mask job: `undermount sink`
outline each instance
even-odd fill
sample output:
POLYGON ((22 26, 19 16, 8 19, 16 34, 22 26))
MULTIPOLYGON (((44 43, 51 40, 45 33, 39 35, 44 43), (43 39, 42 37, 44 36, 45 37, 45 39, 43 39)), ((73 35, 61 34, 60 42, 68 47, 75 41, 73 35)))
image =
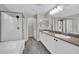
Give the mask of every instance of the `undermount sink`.
POLYGON ((61 34, 55 34, 56 37, 65 38, 71 39, 70 38, 72 37, 61 34))
POLYGON ((44 31, 42 32, 48 33, 48 31, 44 31))

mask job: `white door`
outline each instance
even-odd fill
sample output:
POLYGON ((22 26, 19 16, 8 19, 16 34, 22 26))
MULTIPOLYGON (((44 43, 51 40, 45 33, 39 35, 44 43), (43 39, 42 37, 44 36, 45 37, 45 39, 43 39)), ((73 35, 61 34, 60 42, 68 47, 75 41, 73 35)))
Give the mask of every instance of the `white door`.
POLYGON ((54 53, 59 54, 75 54, 79 53, 79 47, 76 46, 67 42, 63 41, 59 39, 55 39, 59 41, 56 41, 56 52, 54 53))

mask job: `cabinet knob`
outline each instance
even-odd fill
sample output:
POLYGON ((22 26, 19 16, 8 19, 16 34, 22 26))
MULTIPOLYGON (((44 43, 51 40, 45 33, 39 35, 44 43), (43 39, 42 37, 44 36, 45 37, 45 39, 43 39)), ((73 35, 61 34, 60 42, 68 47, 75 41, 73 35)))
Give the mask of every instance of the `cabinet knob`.
POLYGON ((54 38, 54 40, 55 40, 55 39, 54 38))
POLYGON ((58 41, 57 39, 56 41, 58 41))

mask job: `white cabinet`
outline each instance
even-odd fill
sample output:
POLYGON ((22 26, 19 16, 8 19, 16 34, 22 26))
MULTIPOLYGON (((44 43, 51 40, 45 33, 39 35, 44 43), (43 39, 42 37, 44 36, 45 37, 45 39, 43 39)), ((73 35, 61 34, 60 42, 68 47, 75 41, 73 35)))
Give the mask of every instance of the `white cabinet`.
POLYGON ((55 42, 54 37, 48 35, 44 36, 46 37, 46 46, 48 50, 52 53, 55 53, 55 42), (51 49, 51 47, 52 47, 52 48, 51 49))
POLYGON ((61 54, 61 53, 64 54, 72 54, 79 53, 79 47, 76 46, 67 42, 61 40, 57 38, 54 39, 58 40, 56 42, 56 52, 54 53, 61 54))
POLYGON ((64 41, 57 38, 52 37, 52 36, 47 35, 49 34, 41 33, 40 35, 40 39, 41 41, 50 52, 50 53, 54 54, 52 53, 61 54, 75 54, 79 53, 79 47, 72 44, 64 41))
POLYGON ((51 53, 55 53, 55 44, 54 37, 52 37, 48 35, 47 35, 44 33, 40 33, 40 39, 41 41, 49 51, 51 53))

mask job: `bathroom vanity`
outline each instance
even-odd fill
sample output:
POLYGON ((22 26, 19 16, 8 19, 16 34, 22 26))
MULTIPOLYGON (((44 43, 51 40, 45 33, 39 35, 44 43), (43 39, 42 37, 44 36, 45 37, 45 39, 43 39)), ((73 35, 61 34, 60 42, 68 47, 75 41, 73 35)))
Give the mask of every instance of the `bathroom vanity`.
POLYGON ((48 31, 40 31, 40 40, 45 46, 49 51, 49 52, 53 54, 53 53, 56 54, 75 54, 79 53, 79 38, 77 36, 77 39, 74 35, 74 37, 70 35, 64 34, 60 33, 62 34, 56 32, 48 31))

